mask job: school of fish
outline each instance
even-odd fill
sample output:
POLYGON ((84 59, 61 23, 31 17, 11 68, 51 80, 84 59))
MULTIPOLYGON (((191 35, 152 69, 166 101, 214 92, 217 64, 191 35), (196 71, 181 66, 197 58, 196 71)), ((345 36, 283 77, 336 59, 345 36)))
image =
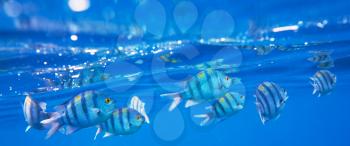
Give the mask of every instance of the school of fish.
MULTIPOLYGON (((151 121, 145 110, 145 104, 138 96, 133 96, 128 106, 122 107, 117 107, 116 100, 105 95, 100 91, 87 90, 69 99, 65 102, 57 106, 48 113, 46 109, 47 104, 41 101, 37 101, 29 95, 27 95, 22 106, 25 120, 29 124, 25 131, 26 133, 31 129, 44 130, 48 130, 46 139, 51 137, 57 132, 67 135, 72 134, 84 128, 93 127, 97 128, 95 139, 103 132, 103 137, 109 137, 115 135, 129 135, 138 131, 145 123, 149 124, 151 121)), ((200 126, 205 126, 211 121, 218 123, 233 116, 243 110, 247 96, 231 90, 233 87, 241 83, 241 79, 237 77, 230 77, 225 73, 231 73, 217 66, 222 65, 223 59, 219 59, 213 61, 193 66, 198 69, 198 73, 180 83, 182 90, 172 93, 165 93, 158 96, 171 99, 172 101, 169 108, 169 112, 173 111, 182 101, 186 101, 184 107, 187 108, 204 103, 210 103, 205 109, 207 113, 192 115, 196 118, 202 119, 200 126)), ((275 82, 265 81, 258 85, 255 91, 255 102, 258 114, 262 123, 265 124, 269 121, 279 118, 288 100, 287 90, 283 88, 275 82)), ((334 62, 331 56, 332 51, 309 51, 313 55, 306 59, 312 63, 316 63, 317 67, 323 69, 318 71, 310 78, 313 89, 312 94, 319 96, 329 95, 335 86, 337 80, 336 75, 327 69, 334 67, 334 62)), ((62 88, 71 88, 91 83, 105 80, 111 77, 103 72, 101 68, 94 67, 83 70, 77 75, 72 78, 60 78, 58 85, 62 88)), ((280 47, 270 46, 262 49, 258 47, 252 48, 260 55, 266 55, 275 48, 285 50, 280 47)), ((180 61, 175 61, 167 56, 163 56, 160 58, 166 62, 176 63, 180 61)))

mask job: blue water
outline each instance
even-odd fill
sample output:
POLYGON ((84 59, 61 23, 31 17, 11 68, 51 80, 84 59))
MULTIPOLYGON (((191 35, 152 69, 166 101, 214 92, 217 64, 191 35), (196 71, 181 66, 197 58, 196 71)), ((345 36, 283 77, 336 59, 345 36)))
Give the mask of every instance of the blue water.
POLYGON ((350 85, 350 17, 350 2, 344 0, 332 1, 326 0, 296 1, 280 0, 262 1, 258 0, 218 1, 166 1, 148 0, 116 1, 102 2, 84 0, 76 0, 81 7, 87 1, 89 5, 78 12, 76 7, 69 6, 69 1, 54 0, 49 2, 41 0, 32 1, 20 0, 0 1, 0 145, 54 146, 95 145, 267 145, 316 145, 320 146, 337 145, 350 146, 349 136, 350 126, 348 90, 350 85), (131 135, 93 139, 97 128, 93 127, 83 129, 71 135, 55 134, 52 138, 45 140, 46 130, 32 129, 26 133, 27 122, 25 122, 21 106, 26 95, 31 95, 35 100, 48 102, 48 111, 53 111, 54 107, 87 90, 96 90, 104 93, 116 100, 118 107, 126 106, 133 95, 139 96, 146 104, 146 110, 151 120, 151 124, 144 124, 140 130, 131 135), (205 108, 210 102, 205 103, 186 109, 183 102, 172 112, 167 111, 171 100, 160 97, 160 94, 181 91, 181 83, 206 68, 214 68, 226 73, 231 77, 240 78, 241 82, 230 90, 246 95, 246 102, 242 111, 218 123, 212 122, 201 128, 199 119, 193 118, 193 114, 206 113, 205 108), (262 125, 257 111, 254 94, 257 86, 265 81, 275 82, 287 91, 289 98, 279 118, 262 125), (337 83, 330 94, 319 97, 312 95, 313 90, 309 78, 322 68, 306 59, 313 56, 312 51, 329 51, 335 67, 326 68, 337 76, 337 83), (86 77, 108 74, 108 79, 86 77), (211 64, 216 61, 221 63, 203 68, 203 65, 211 64), (85 79, 90 80, 83 84, 78 82, 85 79))

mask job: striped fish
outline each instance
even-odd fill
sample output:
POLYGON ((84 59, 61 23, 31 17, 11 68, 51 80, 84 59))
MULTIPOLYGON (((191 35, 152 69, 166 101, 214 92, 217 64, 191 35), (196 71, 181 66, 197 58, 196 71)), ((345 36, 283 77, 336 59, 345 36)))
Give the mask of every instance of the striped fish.
POLYGON ((332 60, 331 56, 329 55, 333 52, 331 51, 310 51, 311 54, 313 54, 313 56, 308 58, 307 60, 311 62, 317 63, 327 61, 332 60))
POLYGON ((59 129, 63 126, 65 126, 65 134, 70 134, 80 129, 96 125, 101 123, 108 119, 112 114, 115 107, 115 103, 111 98, 107 97, 103 97, 103 95, 98 92, 94 91, 86 91, 80 94, 79 94, 72 99, 61 105, 56 107, 56 111, 50 119, 44 120, 40 123, 51 126, 51 128, 48 133, 46 138, 50 137, 59 129))
POLYGON ((329 60, 321 62, 317 65, 318 68, 325 69, 332 68, 336 65, 334 65, 334 61, 332 60, 329 60))
POLYGON ((224 96, 219 98, 214 101, 212 105, 208 107, 211 111, 210 112, 206 114, 194 115, 194 117, 200 118, 204 118, 204 120, 199 124, 202 126, 204 125, 211 120, 215 119, 219 119, 222 120, 228 117, 233 115, 243 109, 245 101, 245 96, 242 95, 238 93, 233 92, 229 92, 224 95, 224 96))
POLYGON ((336 83, 336 76, 334 74, 327 70, 321 70, 317 72, 316 72, 314 76, 310 78, 312 82, 311 85, 312 85, 314 89, 313 94, 317 94, 318 92, 318 96, 319 96, 330 93, 333 89, 336 83))
POLYGON ((286 102, 288 98, 286 90, 283 89, 276 84, 272 82, 263 82, 263 83, 259 85, 255 95, 256 97, 256 103, 259 115, 262 122, 264 124, 268 121, 273 119, 277 119, 279 116, 284 107, 285 103, 286 102))
POLYGON ((171 111, 176 108, 179 103, 183 100, 187 100, 185 107, 187 108, 189 107, 197 104, 204 101, 213 100, 220 97, 224 95, 233 84, 240 82, 238 78, 231 78, 220 71, 209 69, 208 69, 198 73, 197 75, 188 80, 183 82, 185 87, 183 91, 174 93, 165 94, 159 95, 162 97, 167 97, 165 96, 172 97, 173 101, 169 109, 169 111, 171 111))
POLYGON ((97 131, 94 140, 102 131, 106 131, 104 137, 108 137, 114 135, 127 135, 132 134, 134 133, 140 129, 144 122, 149 123, 149 119, 146 113, 145 112, 145 104, 136 96, 134 96, 131 101, 131 102, 128 107, 120 108, 115 110, 110 118, 98 126, 98 130, 97 131))
POLYGON ((105 68, 103 67, 88 67, 90 68, 86 68, 75 74, 66 74, 62 76, 59 76, 60 82, 58 83, 61 89, 76 88, 83 86, 90 85, 90 84, 99 82, 104 81, 110 78, 110 75, 104 72, 105 68))
POLYGON ((25 120, 28 124, 28 126, 25 131, 26 132, 27 132, 32 128, 38 129, 41 130, 46 128, 40 123, 43 120, 50 118, 50 113, 45 112, 46 108, 46 103, 42 102, 40 102, 40 103, 34 100, 29 96, 26 96, 25 101, 23 105, 23 111, 25 120))

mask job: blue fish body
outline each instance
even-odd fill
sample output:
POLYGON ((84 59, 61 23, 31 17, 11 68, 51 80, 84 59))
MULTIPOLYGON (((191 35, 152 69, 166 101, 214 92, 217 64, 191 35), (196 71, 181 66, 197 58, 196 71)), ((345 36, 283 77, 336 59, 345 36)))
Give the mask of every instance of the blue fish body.
POLYGON ((310 78, 312 82, 313 83, 311 83, 314 88, 313 94, 317 94, 318 92, 318 96, 324 95, 330 93, 333 89, 336 83, 336 76, 334 74, 327 70, 321 70, 317 72, 316 72, 314 76, 310 78))
POLYGON ((52 126, 48 134, 47 138, 53 135, 57 130, 63 126, 66 126, 66 134, 70 134, 80 129, 96 125, 101 123, 108 119, 112 114, 115 107, 114 101, 110 98, 104 96, 98 92, 94 91, 86 91, 80 94, 79 94, 72 99, 61 105, 56 107, 57 111, 51 119, 45 120, 41 122, 52 126))
POLYGON ((27 127, 26 132, 31 128, 41 130, 46 128, 40 122, 43 120, 50 118, 50 113, 45 112, 46 107, 46 103, 42 102, 40 103, 36 101, 29 96, 26 96, 25 101, 23 105, 23 111, 25 119, 29 126, 27 127))
POLYGON ((202 126, 204 125, 211 120, 216 119, 223 120, 235 114, 243 109, 245 101, 245 96, 235 92, 227 92, 225 95, 215 100, 210 107, 209 107, 211 111, 210 112, 206 114, 194 115, 194 117, 200 118, 204 118, 200 125, 202 126))
POLYGON ((107 120, 101 124, 100 123, 100 128, 107 133, 111 134, 112 135, 127 135, 132 134, 139 130, 145 121, 143 116, 135 110, 127 108, 119 108, 121 109, 116 109, 113 113, 112 117, 107 120))
POLYGON ((186 107, 188 107, 201 102, 206 101, 214 100, 224 95, 229 89, 238 79, 231 78, 220 71, 209 69, 200 72, 190 79, 184 82, 185 86, 184 90, 182 92, 166 94, 162 94, 161 96, 172 96, 174 101, 173 102, 169 109, 170 111, 172 110, 179 104, 180 100, 188 100, 186 104, 186 107))
POLYGON ((259 115, 263 124, 270 120, 278 118, 285 105, 285 103, 288 99, 287 92, 276 84, 272 82, 263 82, 263 83, 259 85, 257 90, 255 94, 256 98, 256 103, 259 115))

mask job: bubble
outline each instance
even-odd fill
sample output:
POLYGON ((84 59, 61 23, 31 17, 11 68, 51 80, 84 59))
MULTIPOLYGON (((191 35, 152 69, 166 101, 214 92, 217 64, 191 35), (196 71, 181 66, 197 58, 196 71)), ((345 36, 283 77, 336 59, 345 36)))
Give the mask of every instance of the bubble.
POLYGON ((197 9, 192 2, 188 1, 184 1, 177 4, 174 10, 174 18, 177 25, 182 33, 184 33, 194 24, 197 19, 198 14, 197 9))
POLYGON ((139 25, 146 31, 150 33, 159 37, 161 37, 163 34, 165 26, 166 20, 166 16, 164 7, 156 0, 148 0, 150 1, 145 1, 141 3, 136 7, 135 14, 135 19, 138 24, 139 25))
POLYGON ((174 141, 181 137, 183 133, 185 128, 184 121, 182 114, 179 109, 176 108, 176 109, 170 112, 168 110, 169 105, 167 105, 164 107, 159 111, 154 119, 153 126, 153 130, 156 136, 160 139, 166 141, 174 141))
POLYGON ((74 34, 70 36, 70 39, 73 41, 77 41, 78 40, 78 36, 74 34))
POLYGON ((234 21, 232 17, 228 12, 221 10, 217 10, 208 14, 204 20, 202 27, 202 36, 204 39, 219 38, 226 37, 230 37, 232 34, 234 30, 234 21))
POLYGON ((90 7, 90 1, 88 0, 69 0, 68 3, 69 8, 73 11, 78 12, 82 12, 86 10, 90 7))
POLYGON ((10 1, 5 2, 3 6, 4 11, 6 14, 7 15, 10 17, 17 17, 21 14, 22 10, 22 8, 21 4, 13 0, 8 0, 10 1))

